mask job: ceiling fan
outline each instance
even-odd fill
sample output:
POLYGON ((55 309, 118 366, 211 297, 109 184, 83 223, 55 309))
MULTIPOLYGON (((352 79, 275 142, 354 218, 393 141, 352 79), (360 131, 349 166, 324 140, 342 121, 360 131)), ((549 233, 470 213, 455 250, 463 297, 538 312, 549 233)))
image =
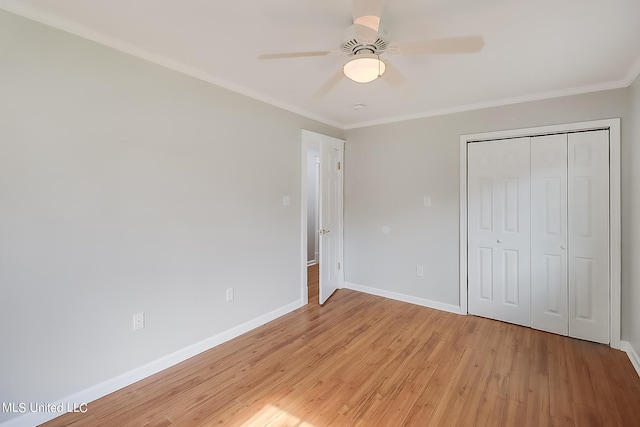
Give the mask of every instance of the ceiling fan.
POLYGON ((358 83, 369 83, 383 76, 390 84, 398 84, 402 82, 403 78, 389 62, 381 60, 379 56, 385 53, 405 55, 430 54, 461 53, 472 53, 479 52, 485 44, 482 36, 472 36, 438 39, 411 41, 389 42, 390 36, 388 30, 380 25, 383 0, 353 0, 353 25, 347 29, 344 41, 340 50, 276 53, 259 55, 259 59, 276 59, 325 56, 340 54, 345 54, 351 59, 339 70, 316 92, 315 97, 319 97, 325 95, 345 76, 358 83))

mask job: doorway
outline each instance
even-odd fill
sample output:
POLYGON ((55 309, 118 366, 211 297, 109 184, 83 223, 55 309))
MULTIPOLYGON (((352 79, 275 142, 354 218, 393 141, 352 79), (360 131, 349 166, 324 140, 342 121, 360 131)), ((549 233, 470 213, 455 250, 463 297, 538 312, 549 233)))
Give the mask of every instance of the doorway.
POLYGON ((343 184, 344 160, 344 142, 345 141, 302 129, 302 207, 301 211, 302 221, 302 256, 301 299, 304 305, 310 302, 312 297, 322 304, 343 284, 343 184), (309 290, 309 285, 313 286, 315 282, 314 274, 318 274, 318 291, 309 290))
POLYGON ((320 261, 319 244, 320 236, 318 232, 320 229, 319 219, 320 213, 319 209, 320 173, 320 146, 309 146, 306 151, 307 153, 307 159, 306 188, 307 192, 305 201, 307 206, 307 243, 306 247, 307 257, 307 277, 308 299, 309 303, 314 304, 319 304, 319 275, 320 261))

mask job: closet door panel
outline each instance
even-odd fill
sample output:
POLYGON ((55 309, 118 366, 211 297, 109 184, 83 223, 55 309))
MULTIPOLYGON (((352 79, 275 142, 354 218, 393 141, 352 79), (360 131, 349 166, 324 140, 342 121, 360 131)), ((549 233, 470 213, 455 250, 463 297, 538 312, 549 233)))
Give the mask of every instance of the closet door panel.
POLYGON ((568 291, 567 244, 567 134, 531 137, 531 323, 533 328, 564 335, 568 335, 568 291))
POLYGON ((569 336, 609 344, 610 301, 609 290, 609 134, 608 130, 568 134, 568 174, 569 262, 568 266, 569 312, 569 336))
POLYGON ((469 271, 468 298, 469 313, 522 325, 530 326, 530 274, 529 225, 530 178, 529 137, 507 140, 468 144, 468 267, 469 271))

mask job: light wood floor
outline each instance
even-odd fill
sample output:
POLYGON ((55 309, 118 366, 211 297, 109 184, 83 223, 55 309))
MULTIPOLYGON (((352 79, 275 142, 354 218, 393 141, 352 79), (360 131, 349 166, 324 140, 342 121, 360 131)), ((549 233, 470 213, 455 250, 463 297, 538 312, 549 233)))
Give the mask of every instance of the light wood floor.
POLYGON ((308 267, 307 270, 308 300, 310 304, 319 304, 319 264, 315 264, 308 267))
POLYGON ((313 303, 233 340, 90 404, 86 414, 68 414, 45 425, 50 426, 267 426, 557 426, 640 426, 640 380, 625 353, 603 346, 478 317, 456 315, 347 290, 339 290, 323 307, 313 303))

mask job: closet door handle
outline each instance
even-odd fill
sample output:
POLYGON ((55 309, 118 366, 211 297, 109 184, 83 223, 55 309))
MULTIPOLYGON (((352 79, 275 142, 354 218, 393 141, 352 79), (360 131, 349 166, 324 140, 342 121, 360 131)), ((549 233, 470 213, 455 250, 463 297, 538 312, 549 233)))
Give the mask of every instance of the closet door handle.
POLYGON ((500 239, 499 240, 498 238, 497 243, 501 243, 504 241, 500 239))
POLYGON ((561 249, 565 249, 568 247, 565 245, 561 245, 560 247, 561 249))

